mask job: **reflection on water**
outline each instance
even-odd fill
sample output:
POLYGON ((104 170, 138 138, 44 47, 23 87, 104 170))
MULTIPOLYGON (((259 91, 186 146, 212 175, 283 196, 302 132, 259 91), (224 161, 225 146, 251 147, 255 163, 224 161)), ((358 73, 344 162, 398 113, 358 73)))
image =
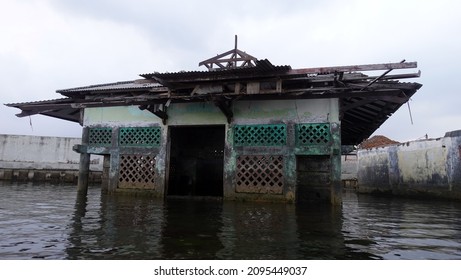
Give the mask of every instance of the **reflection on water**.
POLYGON ((378 198, 370 196, 361 196, 349 195, 343 208, 343 232, 348 247, 356 251, 366 251, 380 256, 385 259, 461 259, 461 203, 457 202, 437 201, 409 200, 401 198, 378 198))
POLYGON ((345 193, 343 207, 305 207, 276 203, 262 203, 159 199, 119 195, 115 196, 101 195, 99 187, 90 188, 87 198, 77 196, 75 186, 62 186, 0 183, 0 259, 29 259, 33 258, 52 259, 461 259, 461 203, 382 198, 345 193))

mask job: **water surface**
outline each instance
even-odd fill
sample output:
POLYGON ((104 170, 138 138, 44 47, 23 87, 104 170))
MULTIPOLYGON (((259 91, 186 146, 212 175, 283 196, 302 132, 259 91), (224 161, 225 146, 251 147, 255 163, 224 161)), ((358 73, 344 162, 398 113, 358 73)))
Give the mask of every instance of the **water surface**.
POLYGON ((99 186, 90 187, 87 197, 77 197, 76 186, 43 184, 39 185, 0 182, 0 259, 461 259, 461 204, 456 202, 418 200, 395 198, 381 198, 344 192, 343 207, 306 207, 288 204, 191 200, 183 199, 159 199, 121 195, 101 195, 99 186))

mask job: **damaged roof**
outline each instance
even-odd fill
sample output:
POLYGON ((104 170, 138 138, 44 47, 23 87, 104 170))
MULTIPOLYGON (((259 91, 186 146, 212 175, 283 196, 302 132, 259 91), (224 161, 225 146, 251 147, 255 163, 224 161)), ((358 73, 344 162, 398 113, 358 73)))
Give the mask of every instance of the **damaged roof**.
POLYGON ((221 81, 230 80, 242 79, 250 77, 255 78, 273 77, 275 75, 287 73, 292 68, 288 65, 282 66, 274 66, 269 60, 265 59, 263 60, 257 60, 255 66, 251 66, 236 68, 230 68, 214 69, 210 71, 184 71, 172 73, 157 73, 141 74, 140 76, 148 79, 152 79, 161 82, 185 82, 210 81, 217 80, 221 81))
POLYGON ((276 66, 265 60, 255 60, 255 65, 235 68, 210 69, 210 71, 198 71, 167 73, 155 73, 141 74, 142 79, 57 90, 61 94, 68 98, 34 102, 5 104, 22 110, 18 117, 40 114, 76 122, 80 122, 80 110, 84 108, 134 105, 144 109, 154 105, 162 105, 179 102, 207 102, 212 101, 226 114, 228 121, 232 121, 232 108, 230 104, 236 100, 264 100, 340 98, 341 136, 343 145, 357 145, 367 138, 396 111, 412 97, 422 85, 414 82, 402 83, 400 79, 420 77, 420 72, 390 75, 389 72, 394 69, 408 69, 417 67, 416 62, 407 62, 313 68, 293 69, 288 65, 276 66), (386 71, 380 75, 370 76, 363 73, 367 71, 386 71), (250 86, 255 83, 259 84, 256 89, 250 86))

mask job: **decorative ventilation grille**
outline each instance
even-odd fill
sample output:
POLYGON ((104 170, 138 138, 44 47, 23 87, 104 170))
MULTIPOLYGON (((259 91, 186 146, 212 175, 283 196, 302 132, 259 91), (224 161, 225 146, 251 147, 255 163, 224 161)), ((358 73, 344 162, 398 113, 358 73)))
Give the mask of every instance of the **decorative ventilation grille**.
POLYGON ((120 128, 119 138, 119 142, 121 146, 159 146, 161 137, 161 128, 157 127, 132 127, 134 128, 128 127, 130 128, 120 128))
POLYGON ((297 145, 320 145, 329 143, 331 141, 330 128, 329 123, 320 123, 316 124, 312 123, 310 124, 297 124, 296 129, 296 141, 297 145))
POLYGON ((112 142, 112 128, 90 128, 89 131, 89 145, 92 146, 111 146, 112 142))
POLYGON ((282 124, 277 125, 238 125, 234 127, 234 144, 237 146, 278 146, 285 145, 287 136, 286 129, 286 125, 282 124))
POLYGON ((283 193, 284 178, 283 173, 283 156, 279 155, 275 156, 265 155, 243 155, 237 157, 237 181, 236 192, 254 193, 266 193, 279 194, 283 193))
POLYGON ((119 178, 119 188, 154 188, 154 184, 155 166, 156 162, 155 160, 155 156, 151 155, 121 155, 120 161, 119 178))

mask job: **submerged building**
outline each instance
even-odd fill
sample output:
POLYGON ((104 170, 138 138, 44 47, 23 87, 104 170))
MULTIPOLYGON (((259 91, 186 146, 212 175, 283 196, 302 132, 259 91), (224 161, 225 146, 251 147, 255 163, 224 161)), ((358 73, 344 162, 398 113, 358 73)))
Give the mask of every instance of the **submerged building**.
POLYGON ((423 85, 416 83, 401 83, 399 79, 420 77, 420 72, 389 75, 390 70, 417 68, 416 62, 408 62, 330 67, 293 69, 289 66, 275 66, 266 59, 259 60, 236 48, 200 63, 209 70, 171 73, 149 73, 140 75, 142 79, 57 90, 64 98, 44 101, 10 104, 5 105, 22 110, 19 117, 39 114, 80 123, 82 127, 82 143, 73 149, 80 154, 79 191, 86 191, 88 180, 88 170, 91 155, 103 155, 104 167, 102 189, 110 193, 125 192, 147 192, 157 196, 215 196, 227 199, 301 202, 326 201, 335 204, 341 204, 341 155, 346 147, 358 144, 368 137, 423 85), (364 75, 365 71, 383 71, 378 75, 364 75))

